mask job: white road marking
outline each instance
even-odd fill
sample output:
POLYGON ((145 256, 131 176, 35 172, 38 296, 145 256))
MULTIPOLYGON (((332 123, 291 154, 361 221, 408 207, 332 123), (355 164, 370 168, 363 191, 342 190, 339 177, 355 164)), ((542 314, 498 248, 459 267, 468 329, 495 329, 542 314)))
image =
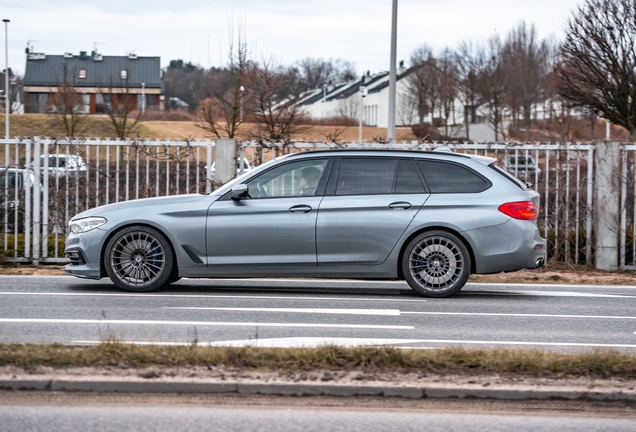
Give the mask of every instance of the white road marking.
POLYGON ((181 325, 196 326, 215 326, 258 327, 286 327, 309 328, 340 328, 363 329, 384 329, 413 330, 414 326, 378 325, 350 324, 331 324, 309 323, 278 323, 256 322, 218 322, 196 321, 167 321, 145 320, 102 320, 80 319, 22 319, 0 318, 0 323, 54 324, 101 324, 145 325, 160 325, 177 326, 181 325))
MULTIPOLYGON (((371 345, 392 345, 410 343, 419 343, 418 339, 393 339, 371 338, 342 338, 320 337, 288 337, 286 338, 254 339, 210 342, 197 342, 197 346, 215 346, 238 347, 248 346, 274 348, 297 348, 304 347, 308 348, 317 347, 325 345, 334 345, 348 347, 371 345)), ((138 345, 168 345, 185 346, 192 345, 192 342, 147 342, 141 341, 127 342, 121 342, 138 345)), ((71 343, 82 344, 98 344, 102 341, 88 341, 76 340, 71 343)))
MULTIPOLYGON (((539 346, 593 348, 636 348, 636 344, 613 344, 591 343, 511 341, 452 340, 418 339, 395 339, 349 338, 307 337, 290 337, 288 338, 254 339, 206 342, 197 342, 197 346, 222 346, 241 347, 248 346, 277 348, 300 347, 315 347, 323 345, 355 346, 374 345, 392 345, 404 349, 436 349, 440 346, 404 346, 403 344, 425 343, 430 344, 443 344, 452 346, 463 345, 492 345, 515 346, 539 346)), ((145 345, 192 345, 192 342, 147 342, 143 341, 129 342, 122 343, 145 345)), ((89 341, 75 340, 70 343, 81 344, 99 344, 103 341, 89 341)))
POLYGON ((601 298, 636 298, 636 296, 633 296, 614 294, 580 293, 576 292, 550 291, 536 291, 530 290, 526 291, 510 290, 500 291, 482 291, 470 292, 474 294, 484 295, 503 295, 526 296, 564 297, 578 297, 601 298))
POLYGON ((512 345, 535 346, 559 346, 578 347, 601 348, 636 348, 636 345, 632 344, 614 344, 592 343, 579 343, 557 342, 541 342, 519 341, 489 341, 467 340, 434 340, 427 339, 423 340, 419 340, 418 343, 433 343, 456 344, 466 344, 489 345, 512 345))
POLYGON ((303 313, 326 314, 362 315, 400 316, 400 310, 394 309, 345 309, 303 308, 253 308, 209 307, 163 307, 163 309, 203 310, 226 311, 262 312, 269 312, 274 313, 278 312, 285 313, 303 313))
MULTIPOLYGON (((262 282, 271 281, 279 284, 288 282, 294 284, 312 284, 330 282, 340 284, 363 285, 374 284, 393 285, 406 288, 408 289, 408 285, 405 281, 385 280, 365 280, 343 279, 283 279, 251 278, 223 279, 209 278, 209 282, 237 283, 241 281, 252 282, 262 282)), ((590 289, 603 288, 632 289, 636 289, 636 285, 607 285, 585 284, 567 284, 535 283, 498 283, 468 282, 465 287, 488 287, 497 286, 506 287, 510 286, 531 287, 553 287, 590 289)), ((55 279, 67 279, 76 280, 78 279, 70 275, 0 275, 0 279, 5 278, 23 278, 31 277, 55 279)), ((206 279, 193 278, 184 278, 181 280, 196 281, 201 281, 206 279)))
POLYGON ((400 311, 400 315, 444 315, 451 316, 455 315, 462 316, 478 316, 509 317, 526 317, 549 318, 574 318, 597 319, 613 319, 636 320, 636 316, 602 316, 570 315, 544 314, 524 314, 502 313, 480 313, 458 312, 434 312, 400 311))
MULTIPOLYGON (((124 297, 159 298, 217 298, 240 299, 261 299, 284 300, 327 300, 350 301, 371 301, 394 302, 426 302, 426 299, 410 298, 399 299, 389 298, 349 297, 313 297, 291 296, 275 296, 253 295, 199 295, 195 294, 191 295, 185 294, 156 294, 152 293, 144 294, 122 293, 58 293, 36 292, 0 292, 0 295, 22 295, 45 296, 77 296, 100 297, 124 297)), ((374 295, 371 291, 368 295, 374 295)))

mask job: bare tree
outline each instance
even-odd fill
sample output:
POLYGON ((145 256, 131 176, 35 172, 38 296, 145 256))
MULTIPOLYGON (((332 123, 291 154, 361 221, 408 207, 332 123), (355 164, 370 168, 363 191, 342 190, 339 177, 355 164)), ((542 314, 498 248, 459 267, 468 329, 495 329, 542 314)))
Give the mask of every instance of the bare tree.
POLYGON ((518 131, 516 120, 520 110, 522 111, 526 133, 526 141, 530 141, 531 137, 530 132, 533 105, 538 102, 544 89, 550 51, 547 41, 538 41, 535 25, 528 26, 522 21, 510 33, 503 47, 503 62, 506 75, 507 100, 515 121, 515 127, 518 131))
POLYGON ((206 82, 210 80, 210 75, 219 74, 222 70, 213 68, 206 72, 200 67, 196 66, 189 62, 185 63, 181 60, 171 60, 165 72, 164 76, 166 103, 166 109, 169 110, 179 108, 177 104, 172 102, 175 97, 188 104, 188 109, 194 111, 198 106, 201 99, 206 96, 205 91, 206 82))
POLYGON ((505 76, 502 61, 502 44, 498 35, 494 35, 487 41, 485 55, 484 68, 479 77, 478 83, 479 92, 484 101, 484 104, 487 111, 484 113, 489 122, 493 125, 495 134, 495 141, 499 140, 499 134, 505 137, 505 133, 502 129, 502 125, 505 106, 505 76))
POLYGON ((293 93, 281 94, 281 90, 289 89, 289 83, 293 78, 293 73, 274 59, 270 58, 257 64, 252 64, 248 73, 246 90, 250 93, 249 103, 248 107, 252 117, 257 126, 255 139, 289 142, 294 134, 300 133, 304 128, 300 124, 305 117, 305 113, 297 102, 301 92, 299 84, 293 93))
POLYGON ((565 39, 560 49, 560 61, 556 67, 554 85, 557 92, 576 106, 589 108, 597 115, 625 128, 632 137, 636 137, 636 21, 636 3, 632 0, 587 0, 573 14, 568 22, 565 39))
POLYGON ((407 91, 404 91, 399 95, 398 102, 397 116, 402 126, 409 126, 414 124, 418 112, 417 107, 417 100, 411 92, 407 91))
POLYGON ((237 130, 244 121, 246 117, 243 111, 248 102, 246 98, 246 82, 248 70, 250 66, 248 47, 244 39, 243 32, 239 31, 236 46, 234 44, 233 30, 231 26, 230 31, 230 43, 226 68, 219 73, 209 73, 206 88, 206 98, 200 102, 198 111, 199 121, 198 126, 218 138, 224 137, 235 138, 237 130))
POLYGON ((437 73, 435 69, 435 61, 433 57, 431 49, 426 45, 420 45, 415 49, 411 55, 411 67, 406 76, 406 85, 407 93, 415 107, 418 116, 420 129, 424 124, 424 120, 425 116, 432 112, 437 98, 432 96, 435 92, 437 73))
POLYGON ((357 75, 355 69, 354 63, 339 59, 327 59, 329 60, 308 57, 297 62, 298 71, 301 83, 304 87, 304 90, 317 88, 330 82, 334 84, 336 83, 348 81, 355 79, 357 75))
POLYGON ((454 54, 447 47, 440 55, 437 62, 437 67, 439 75, 439 85, 438 90, 440 105, 440 113, 444 123, 444 135, 449 137, 448 125, 449 127, 449 120, 454 113, 458 85, 457 70, 454 54))
POLYGON ((478 80, 483 68, 483 49, 477 46, 470 41, 465 41, 460 44, 456 54, 457 58, 456 62, 457 66, 458 84, 458 95, 464 106, 464 118, 466 137, 470 141, 469 124, 475 121, 477 100, 478 98, 478 80))
POLYGON ((78 92, 76 85, 76 78, 77 74, 75 70, 70 71, 68 64, 63 63, 60 72, 59 83, 56 89, 51 89, 52 99, 50 108, 56 124, 62 128, 67 137, 76 137, 80 130, 81 125, 85 119, 87 113, 84 102, 83 95, 78 92))
POLYGON ((127 67, 122 69, 118 78, 111 77, 107 86, 98 85, 98 95, 101 99, 100 104, 109 118, 114 131, 117 137, 123 140, 130 136, 134 128, 144 118, 144 111, 138 108, 138 102, 140 94, 129 85, 130 69, 127 67))

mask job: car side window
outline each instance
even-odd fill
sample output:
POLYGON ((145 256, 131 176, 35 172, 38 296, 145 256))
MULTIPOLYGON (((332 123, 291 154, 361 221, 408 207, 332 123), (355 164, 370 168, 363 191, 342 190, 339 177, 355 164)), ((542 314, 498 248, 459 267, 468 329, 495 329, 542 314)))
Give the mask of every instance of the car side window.
POLYGON ((428 187, 432 193, 478 193, 487 189, 491 186, 490 182, 468 168, 455 163, 427 160, 419 160, 417 163, 424 177, 428 187))
POLYGON ((422 182, 415 166, 412 160, 400 160, 396 182, 395 191, 396 194, 423 193, 425 192, 422 182))
POLYGON ((318 186, 323 178, 328 161, 328 159, 311 159, 291 163, 279 166, 247 182, 250 198, 274 198, 300 196, 312 196, 316 194, 318 186))
POLYGON ((397 159, 377 158, 345 158, 341 160, 336 191, 336 195, 360 195, 383 194, 390 194, 392 191, 397 163, 397 159))

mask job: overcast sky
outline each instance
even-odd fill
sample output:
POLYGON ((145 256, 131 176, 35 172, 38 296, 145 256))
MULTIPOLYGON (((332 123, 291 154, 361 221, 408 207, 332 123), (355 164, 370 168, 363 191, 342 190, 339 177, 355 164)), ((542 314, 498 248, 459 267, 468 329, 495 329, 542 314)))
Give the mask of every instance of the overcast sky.
MULTIPOLYGON (((2 18, 11 20, 8 26, 9 66, 23 76, 25 68, 25 49, 29 40, 35 51, 50 54, 97 50, 104 55, 123 55, 133 52, 140 56, 160 56, 163 67, 173 59, 182 59, 206 67, 224 65, 228 44, 230 22, 244 22, 247 42, 255 59, 273 56, 287 65, 306 57, 343 59, 354 62, 358 73, 382 71, 389 68, 392 0, 236 0, 232 1, 196 0, 0 0, 2 18)), ((455 46, 464 40, 483 41, 496 32, 503 37, 521 20, 535 25, 540 37, 562 38, 567 19, 582 0, 399 0, 397 59, 407 61, 415 46, 426 43, 436 50, 455 46)), ((1 51, 0 70, 5 68, 4 47, 1 51)))

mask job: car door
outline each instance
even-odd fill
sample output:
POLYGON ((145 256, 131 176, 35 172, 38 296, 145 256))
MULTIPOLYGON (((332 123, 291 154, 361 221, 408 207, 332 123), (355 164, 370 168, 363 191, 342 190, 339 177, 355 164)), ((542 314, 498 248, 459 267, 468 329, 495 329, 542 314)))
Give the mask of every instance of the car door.
POLYGON ((371 158, 360 158, 352 157, 339 160, 329 183, 327 193, 320 206, 318 215, 316 232, 318 257, 318 265, 375 265, 383 263, 428 197, 413 160, 383 157, 371 158))
POLYGON ((315 266, 317 262, 315 234, 317 212, 324 193, 330 166, 328 158, 317 158, 291 162, 279 165, 246 181, 249 197, 238 200, 225 197, 213 203, 208 210, 206 231, 208 266, 230 265, 285 266, 310 265, 315 266), (316 189, 310 194, 302 194, 301 180, 303 171, 309 168, 317 170, 321 173, 316 189))

